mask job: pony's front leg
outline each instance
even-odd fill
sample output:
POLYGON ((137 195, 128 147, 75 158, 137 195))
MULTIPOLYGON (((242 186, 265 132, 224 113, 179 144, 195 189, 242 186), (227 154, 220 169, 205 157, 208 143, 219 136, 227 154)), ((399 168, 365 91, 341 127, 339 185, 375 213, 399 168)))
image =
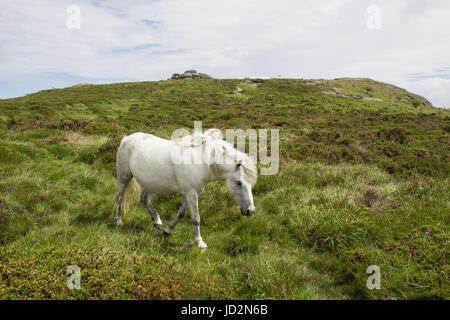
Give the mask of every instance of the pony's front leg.
POLYGON ((183 218, 184 217, 187 210, 187 205, 188 207, 187 201, 185 196, 182 197, 182 198, 180 207, 176 216, 169 222, 167 227, 165 229, 164 227, 164 232, 166 235, 170 235, 174 227, 178 224, 179 220, 183 218))
POLYGON ((186 196, 186 197, 191 214, 192 221, 194 226, 195 236, 195 241, 198 247, 203 248, 207 248, 207 244, 203 242, 200 232, 200 217, 198 207, 198 194, 196 193, 192 193, 186 196))

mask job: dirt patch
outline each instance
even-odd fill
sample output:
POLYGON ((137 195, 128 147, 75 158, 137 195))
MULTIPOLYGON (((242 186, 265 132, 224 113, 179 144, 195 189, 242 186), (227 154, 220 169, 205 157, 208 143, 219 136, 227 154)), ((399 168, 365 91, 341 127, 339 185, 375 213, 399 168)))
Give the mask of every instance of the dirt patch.
POLYGON ((392 207, 393 205, 392 201, 385 195, 373 189, 370 189, 365 192, 360 200, 360 203, 368 207, 377 209, 377 212, 382 213, 383 213, 382 207, 392 207))
POLYGON ((64 145, 77 146, 88 146, 103 143, 107 141, 107 137, 97 136, 88 136, 81 134, 77 132, 69 132, 59 137, 59 142, 64 145))
POLYGON ((68 119, 60 121, 58 124, 49 126, 54 129, 58 129, 66 131, 73 130, 78 130, 82 129, 87 126, 90 122, 88 121, 86 121, 72 120, 71 120, 68 119))
POLYGON ((408 134, 407 133, 405 129, 401 128, 394 128, 390 129, 384 128, 380 130, 379 130, 377 134, 377 137, 386 141, 402 143, 406 140, 408 134))

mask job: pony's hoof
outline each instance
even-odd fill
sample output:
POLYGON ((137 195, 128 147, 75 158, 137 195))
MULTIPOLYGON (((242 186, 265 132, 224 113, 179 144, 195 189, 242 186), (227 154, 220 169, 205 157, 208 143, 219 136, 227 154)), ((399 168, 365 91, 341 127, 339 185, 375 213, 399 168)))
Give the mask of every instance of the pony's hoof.
POLYGON ((202 241, 198 242, 197 241, 197 245, 199 248, 206 249, 207 247, 206 243, 205 243, 202 241))
POLYGON ((118 220, 117 219, 116 224, 118 227, 122 227, 123 225, 122 220, 118 220))
POLYGON ((164 231, 161 224, 154 224, 154 227, 159 230, 162 231, 164 231))
POLYGON ((164 234, 168 236, 171 235, 171 230, 170 229, 166 227, 166 228, 163 229, 164 234))

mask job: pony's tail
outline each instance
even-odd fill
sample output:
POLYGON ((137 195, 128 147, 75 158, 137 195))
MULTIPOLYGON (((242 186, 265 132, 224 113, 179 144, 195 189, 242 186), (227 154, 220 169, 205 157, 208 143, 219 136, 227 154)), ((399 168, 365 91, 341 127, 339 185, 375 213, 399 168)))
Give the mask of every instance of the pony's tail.
MULTIPOLYGON (((140 187, 136 181, 133 177, 128 184, 125 190, 122 202, 123 216, 127 215, 129 208, 130 202, 135 198, 139 198, 139 196, 141 192, 140 187)), ((113 209, 113 213, 114 215, 117 208, 117 196, 116 194, 113 209)))

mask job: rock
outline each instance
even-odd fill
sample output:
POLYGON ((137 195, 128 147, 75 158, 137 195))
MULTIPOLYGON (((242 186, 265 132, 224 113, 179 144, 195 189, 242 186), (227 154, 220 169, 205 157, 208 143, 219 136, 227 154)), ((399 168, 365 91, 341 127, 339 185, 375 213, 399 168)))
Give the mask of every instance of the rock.
POLYGON ((422 104, 420 105, 431 107, 433 106, 431 102, 430 102, 426 99, 422 97, 416 95, 410 94, 409 93, 404 95, 405 99, 409 102, 414 103, 414 101, 418 101, 422 104))
POLYGON ((182 79, 186 79, 190 78, 191 79, 193 78, 192 74, 188 73, 183 73, 185 74, 181 74, 179 78, 182 79))
POLYGON ((332 89, 334 90, 336 95, 343 95, 343 93, 339 88, 333 87, 332 89))
POLYGON ((376 98, 370 97, 363 97, 363 99, 361 100, 366 101, 370 101, 383 102, 384 100, 376 98))
POLYGON ((81 83, 79 84, 74 85, 71 87, 78 87, 91 86, 91 84, 89 83, 81 83))
POLYGON ((370 101, 383 102, 384 100, 376 98, 370 97, 365 97, 361 95, 356 95, 354 96, 353 97, 353 98, 364 101, 370 101))
POLYGON ((189 79, 208 79, 212 78, 212 77, 204 73, 199 73, 195 70, 188 70, 181 74, 175 72, 169 80, 189 79))
POLYGON ((330 95, 335 95, 346 98, 350 97, 348 96, 338 89, 337 88, 333 88, 333 90, 329 91, 322 91, 323 94, 330 95))
POLYGON ((245 83, 245 85, 252 88, 256 88, 258 86, 257 83, 254 83, 248 80, 246 80, 245 83))
POLYGON ((348 81, 365 82, 373 82, 373 80, 369 78, 354 78, 348 77, 345 77, 341 78, 337 78, 333 80, 344 80, 348 81))

